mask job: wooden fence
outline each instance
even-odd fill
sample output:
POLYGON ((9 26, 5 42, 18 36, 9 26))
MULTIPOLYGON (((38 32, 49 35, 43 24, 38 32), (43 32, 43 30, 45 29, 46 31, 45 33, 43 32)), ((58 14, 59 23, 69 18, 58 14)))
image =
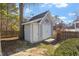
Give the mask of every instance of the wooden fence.
POLYGON ((19 33, 20 32, 12 31, 2 31, 1 34, 1 38, 6 38, 17 37, 19 33))
POLYGON ((79 32, 75 31, 76 32, 70 31, 62 31, 61 35, 61 39, 65 39, 72 38, 79 38, 79 32))
POLYGON ((19 19, 18 19, 18 15, 15 15, 19 13, 16 13, 16 11, 19 9, 16 7, 16 4, 14 3, 13 4, 7 3, 7 4, 4 3, 4 4, 2 3, 0 7, 0 11, 2 12, 3 10, 5 13, 0 13, 0 37, 1 39, 10 38, 12 37, 13 38, 13 37, 17 37, 19 35, 19 32, 18 32, 19 30, 18 29, 19 28, 19 21, 18 21, 19 19), (13 11, 15 14, 12 14, 13 11), (3 6, 5 6, 4 9, 3 6), (15 9, 14 7, 16 7, 15 9), (6 6, 5 6, 6 5, 6 6), (12 10, 12 11, 11 11, 12 10), (5 15, 6 14, 6 15, 5 15))

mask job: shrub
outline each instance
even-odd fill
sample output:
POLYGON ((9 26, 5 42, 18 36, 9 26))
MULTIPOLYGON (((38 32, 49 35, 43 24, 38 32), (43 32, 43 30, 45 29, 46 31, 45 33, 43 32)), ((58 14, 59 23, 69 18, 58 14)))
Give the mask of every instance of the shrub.
POLYGON ((73 39, 68 39, 60 43, 60 46, 55 50, 54 55, 57 56, 79 56, 79 38, 71 38, 73 39))

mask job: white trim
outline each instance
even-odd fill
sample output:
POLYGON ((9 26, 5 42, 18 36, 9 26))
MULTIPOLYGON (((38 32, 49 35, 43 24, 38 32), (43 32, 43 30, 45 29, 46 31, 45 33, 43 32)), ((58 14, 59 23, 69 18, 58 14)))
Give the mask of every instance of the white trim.
POLYGON ((45 19, 46 17, 47 16, 49 12, 48 11, 42 19, 40 23, 40 24, 44 21, 44 17, 45 19))
POLYGON ((52 17, 49 12, 45 16, 45 17, 42 18, 41 22, 40 22, 40 25, 46 19, 50 18, 48 21, 51 21, 51 23, 54 23, 52 22, 52 17), (48 14, 50 17, 48 17, 48 14), (51 18, 50 18, 51 17, 51 18))
POLYGON ((39 19, 31 21, 24 23, 20 24, 23 25, 35 22, 41 20, 43 18, 39 18, 39 19))
POLYGON ((50 12, 47 12, 44 17, 31 21, 24 23, 21 24, 23 25, 35 22, 41 20, 42 22, 43 18, 50 12))

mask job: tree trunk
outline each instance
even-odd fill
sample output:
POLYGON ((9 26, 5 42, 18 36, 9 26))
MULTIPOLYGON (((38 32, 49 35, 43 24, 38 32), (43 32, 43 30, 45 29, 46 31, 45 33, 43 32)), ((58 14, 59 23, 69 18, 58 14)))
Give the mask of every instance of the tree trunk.
POLYGON ((20 31, 19 36, 20 40, 24 40, 24 31, 23 33, 24 29, 22 24, 21 26, 23 19, 23 7, 24 7, 23 3, 21 3, 19 4, 20 10, 20 31))
MULTIPOLYGON (((0 35, 0 56, 2 56, 2 50, 1 41, 1 37, 2 25, 2 14, 0 14, 1 25, 0 23, 1 27, 0 30, 1 28, 0 35)), ((1 6, 0 9, 2 10, 1 6)))

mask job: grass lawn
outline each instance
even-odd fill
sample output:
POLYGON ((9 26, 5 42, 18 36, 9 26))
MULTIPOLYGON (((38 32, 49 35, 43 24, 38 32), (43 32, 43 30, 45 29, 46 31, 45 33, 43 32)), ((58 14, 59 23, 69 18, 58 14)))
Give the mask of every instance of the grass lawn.
POLYGON ((61 44, 51 45, 53 44, 47 44, 41 43, 38 47, 38 48, 42 48, 47 49, 46 53, 44 54, 47 56, 53 56, 54 54, 55 49, 61 44))

